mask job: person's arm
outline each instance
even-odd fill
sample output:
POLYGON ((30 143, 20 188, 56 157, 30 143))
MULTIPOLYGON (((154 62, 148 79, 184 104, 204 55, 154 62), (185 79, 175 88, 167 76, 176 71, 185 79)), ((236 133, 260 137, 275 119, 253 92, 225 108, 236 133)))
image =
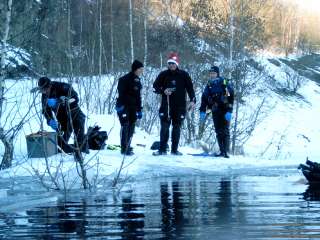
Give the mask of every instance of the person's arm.
POLYGON ((42 112, 47 122, 48 123, 52 118, 53 120, 53 114, 51 109, 47 104, 47 98, 43 93, 41 98, 42 108, 42 112))
POLYGON ((228 95, 228 103, 227 110, 228 112, 232 112, 233 111, 234 97, 234 91, 232 87, 232 85, 231 87, 228 83, 227 87, 228 95))
POLYGON ((157 94, 164 94, 164 89, 165 91, 163 81, 164 81, 163 72, 159 74, 153 84, 154 92, 157 94))
POLYGON ((206 86, 201 97, 200 113, 201 112, 206 112, 207 106, 209 105, 208 100, 208 96, 209 90, 208 86, 206 86))
POLYGON ((79 98, 77 93, 73 88, 71 85, 67 84, 63 84, 61 90, 60 89, 62 98, 61 96, 60 98, 61 102, 67 101, 70 103, 68 104, 77 105, 79 102, 79 98), (66 98, 66 99, 64 98, 65 96, 66 98))
POLYGON ((142 96, 141 98, 142 85, 140 85, 140 88, 137 100, 137 112, 141 112, 142 110, 142 96))
POLYGON ((126 82, 124 77, 121 77, 120 79, 119 77, 117 89, 118 90, 118 94, 117 105, 116 107, 119 108, 124 108, 125 104, 126 94, 126 82))
POLYGON ((186 82, 186 90, 188 94, 190 101, 191 102, 197 103, 196 102, 195 94, 192 81, 190 75, 188 73, 184 73, 186 74, 185 78, 186 82))

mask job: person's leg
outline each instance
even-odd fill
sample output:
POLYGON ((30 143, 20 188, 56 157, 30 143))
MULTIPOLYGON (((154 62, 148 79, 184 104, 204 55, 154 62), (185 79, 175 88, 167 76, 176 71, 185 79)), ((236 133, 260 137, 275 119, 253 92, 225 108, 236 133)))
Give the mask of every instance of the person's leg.
POLYGON ((228 154, 230 150, 230 122, 229 122, 225 120, 223 126, 223 138, 224 152, 224 156, 227 157, 228 157, 228 154))
POLYGON ((160 144, 159 151, 162 152, 166 152, 167 148, 166 150, 167 147, 169 136, 170 120, 166 119, 167 118, 162 118, 160 124, 161 124, 160 131, 160 144))
POLYGON ((172 114, 172 127, 171 140, 172 138, 171 152, 172 154, 176 154, 181 155, 178 151, 179 139, 180 141, 181 126, 184 119, 184 114, 178 112, 177 110, 176 114, 172 114))
POLYGON ((68 144, 68 142, 72 133, 72 129, 67 118, 68 117, 62 118, 58 119, 60 126, 60 130, 58 133, 58 145, 61 149, 63 151, 66 153, 71 153, 73 152, 73 148, 68 144))
POLYGON ((80 149, 81 153, 82 152, 88 153, 89 151, 87 138, 85 135, 85 115, 81 112, 79 112, 73 119, 73 125, 75 137, 75 144, 76 149, 80 149))
POLYGON ((120 122, 121 127, 120 130, 120 137, 121 153, 125 153, 127 149, 128 136, 129 132, 129 121, 128 116, 126 113, 125 115, 123 114, 119 115, 118 113, 118 117, 120 122))
POLYGON ((120 134, 121 148, 121 153, 125 153, 128 149, 129 130, 129 122, 123 122, 125 123, 121 124, 120 134))
POLYGON ((160 122, 160 140, 159 147, 158 151, 154 152, 153 153, 154 156, 163 155, 165 155, 166 154, 169 136, 169 130, 171 122, 171 120, 169 117, 168 113, 167 108, 160 108, 159 112, 160 122))
POLYGON ((120 122, 121 126, 120 134, 121 144, 121 153, 124 154, 131 155, 133 154, 132 150, 130 146, 134 131, 135 127, 136 117, 136 113, 135 109, 127 109, 126 114, 124 115, 118 115, 119 117, 120 122))
POLYGON ((217 140, 220 152, 220 154, 217 154, 222 156, 225 152, 224 135, 224 120, 225 122, 224 116, 223 114, 219 112, 215 112, 213 115, 213 119, 216 135, 217 140))
POLYGON ((133 152, 133 148, 132 150, 131 144, 133 136, 135 129, 136 119, 137 121, 136 115, 136 111, 135 109, 131 109, 129 112, 129 118, 128 133, 127 146, 127 150, 126 152, 131 155, 133 152))

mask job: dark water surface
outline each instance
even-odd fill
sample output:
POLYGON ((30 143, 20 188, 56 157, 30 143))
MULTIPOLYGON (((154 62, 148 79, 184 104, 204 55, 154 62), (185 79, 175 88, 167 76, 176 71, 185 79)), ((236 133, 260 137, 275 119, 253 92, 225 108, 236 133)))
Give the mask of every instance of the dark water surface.
MULTIPOLYGON (((320 191, 298 182, 302 177, 298 171, 292 168, 284 170, 259 170, 249 173, 225 174, 220 176, 214 175, 172 177, 153 179, 130 183, 131 189, 123 192, 117 197, 113 196, 110 191, 102 191, 92 194, 70 194, 66 198, 62 197, 50 201, 51 195, 43 195, 43 202, 31 198, 42 193, 28 189, 29 184, 24 180, 26 187, 18 191, 12 190, 7 192, 6 202, 2 199, 0 211, 0 239, 320 239, 320 191), (9 198, 16 199, 16 203, 10 202, 9 198), (30 204, 23 205, 27 198, 30 204), (4 207, 7 203, 8 209, 4 207)), ((5 185, 2 181, 0 189, 5 185)))

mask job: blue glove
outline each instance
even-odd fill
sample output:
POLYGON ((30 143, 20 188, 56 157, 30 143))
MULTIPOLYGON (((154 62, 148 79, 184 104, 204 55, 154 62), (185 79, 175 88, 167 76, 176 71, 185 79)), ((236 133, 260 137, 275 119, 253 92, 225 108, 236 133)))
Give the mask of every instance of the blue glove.
POLYGON ((200 112, 200 121, 203 122, 205 121, 206 113, 204 112, 200 112))
POLYGON ((52 129, 57 130, 58 130, 58 125, 57 121, 53 120, 55 119, 50 119, 48 123, 48 124, 52 129))
POLYGON ((48 98, 47 103, 49 107, 54 108, 57 104, 57 99, 55 98, 48 98))
POLYGON ((142 119, 143 113, 140 111, 136 113, 137 119, 142 119))
POLYGON ((121 114, 123 112, 124 108, 123 104, 122 106, 120 106, 115 108, 118 114, 121 114))
POLYGON ((229 112, 228 111, 225 115, 225 119, 229 122, 231 121, 232 114, 229 112))

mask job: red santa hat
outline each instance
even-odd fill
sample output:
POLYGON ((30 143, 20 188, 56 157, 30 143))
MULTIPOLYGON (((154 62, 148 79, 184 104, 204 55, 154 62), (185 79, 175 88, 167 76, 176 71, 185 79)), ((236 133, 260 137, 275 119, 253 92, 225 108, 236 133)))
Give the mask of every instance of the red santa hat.
POLYGON ((170 64, 168 63, 173 63, 177 65, 178 67, 179 65, 179 58, 177 54, 178 53, 170 53, 168 59, 167 63, 170 64))

